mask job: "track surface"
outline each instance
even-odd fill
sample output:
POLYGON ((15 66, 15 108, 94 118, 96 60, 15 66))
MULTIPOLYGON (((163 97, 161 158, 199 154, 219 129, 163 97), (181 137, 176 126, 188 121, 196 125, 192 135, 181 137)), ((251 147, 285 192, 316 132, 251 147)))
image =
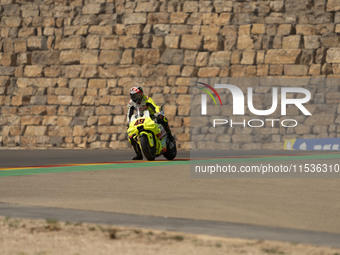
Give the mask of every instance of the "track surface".
MULTIPOLYGON (((95 150, 87 149, 85 150, 0 150, 0 168, 11 167, 46 165, 64 164, 81 163, 108 162, 123 161, 131 160, 133 154, 132 150, 95 150)), ((252 151, 232 151, 225 155, 228 156, 236 156, 267 155, 287 155, 294 153, 289 151, 268 151, 264 152, 252 151)), ((179 151, 176 159, 186 159, 190 157, 190 151, 179 151)), ((307 152, 293 152, 296 154, 303 154, 307 152)), ((156 160, 163 158, 162 157, 156 160)))
MULTIPOLYGON (((55 218, 63 220, 73 220, 137 226, 234 237, 277 240, 308 243, 340 247, 340 222, 338 218, 340 206, 340 190, 339 179, 190 179, 189 166, 184 160, 182 165, 172 165, 109 169, 98 171, 94 170, 83 172, 64 172, 22 176, 0 177, 0 214, 22 217, 55 218)), ((84 150, 8 151, 0 150, 0 168, 45 165, 103 162, 108 162, 129 160, 132 152, 105 150, 84 150)), ((178 158, 188 158, 188 152, 182 152, 178 158)), ((328 161, 340 163, 339 158, 328 161)), ((244 156, 250 153, 242 152, 244 156)))

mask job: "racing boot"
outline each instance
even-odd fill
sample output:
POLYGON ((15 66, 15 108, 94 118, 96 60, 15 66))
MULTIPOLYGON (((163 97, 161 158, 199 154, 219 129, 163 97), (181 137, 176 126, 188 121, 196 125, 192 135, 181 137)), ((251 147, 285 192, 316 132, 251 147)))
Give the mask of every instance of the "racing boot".
POLYGON ((164 120, 162 124, 164 128, 167 133, 167 134, 169 141, 174 143, 175 141, 175 140, 171 132, 167 119, 164 117, 164 120))
POLYGON ((158 113, 157 118, 158 123, 162 124, 162 125, 167 133, 168 138, 170 142, 175 143, 174 137, 172 135, 168 122, 167 118, 163 115, 158 113))
POLYGON ((133 157, 132 160, 142 160, 143 158, 143 157, 139 144, 134 141, 132 142, 131 143, 136 153, 136 156, 133 157))
POLYGON ((142 160, 143 159, 143 155, 142 154, 138 154, 131 159, 133 160, 142 160))
POLYGON ((171 131, 167 133, 167 138, 168 136, 169 141, 175 143, 175 140, 173 136, 172 135, 171 131))

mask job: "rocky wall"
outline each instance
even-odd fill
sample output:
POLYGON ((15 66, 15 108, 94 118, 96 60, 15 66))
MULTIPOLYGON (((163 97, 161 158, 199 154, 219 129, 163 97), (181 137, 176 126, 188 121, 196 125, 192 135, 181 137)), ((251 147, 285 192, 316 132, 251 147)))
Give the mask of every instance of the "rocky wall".
MULTIPOLYGON (((223 1, 219 0, 200 1, 84 0, 0 0, 0 146, 9 147, 124 148, 129 147, 126 134, 126 106, 129 99, 129 88, 134 85, 141 85, 159 106, 163 104, 179 148, 189 149, 190 100, 189 87, 200 79, 222 79, 228 77, 332 77, 340 75, 340 49, 339 44, 340 22, 340 0, 223 1)), ((326 110, 330 120, 322 123, 324 111, 314 112, 313 127, 301 126, 288 134, 279 132, 269 135, 262 147, 281 149, 283 140, 288 137, 305 136, 312 137, 340 135, 339 123, 340 103, 339 91, 333 88, 331 98, 332 106, 326 110)), ((248 130, 229 132, 230 142, 242 144, 242 138, 248 130)), ((238 144, 237 148, 248 148, 252 144, 256 144, 256 136, 250 136, 245 147, 238 144)), ((327 104, 326 91, 321 96, 324 104, 327 104)))

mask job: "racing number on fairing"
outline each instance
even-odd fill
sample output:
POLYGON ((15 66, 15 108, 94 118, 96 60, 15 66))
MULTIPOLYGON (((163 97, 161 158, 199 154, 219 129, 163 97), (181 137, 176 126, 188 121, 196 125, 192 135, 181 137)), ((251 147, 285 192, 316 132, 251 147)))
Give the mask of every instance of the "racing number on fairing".
POLYGON ((139 125, 144 123, 145 119, 138 119, 135 123, 134 125, 137 126, 135 125, 139 125))

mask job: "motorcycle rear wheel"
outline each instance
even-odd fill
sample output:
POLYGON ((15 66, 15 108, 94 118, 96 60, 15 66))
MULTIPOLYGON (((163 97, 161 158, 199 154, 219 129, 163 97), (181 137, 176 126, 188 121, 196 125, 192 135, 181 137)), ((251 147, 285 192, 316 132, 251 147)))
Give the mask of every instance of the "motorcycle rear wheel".
POLYGON ((167 151, 163 154, 166 159, 168 160, 172 160, 176 157, 177 153, 176 142, 175 144, 174 142, 172 147, 167 149, 167 151))
POLYGON ((153 161, 155 158, 155 144, 152 148, 149 143, 148 138, 146 135, 142 135, 140 138, 140 141, 142 149, 144 156, 148 159, 146 160, 153 161))

